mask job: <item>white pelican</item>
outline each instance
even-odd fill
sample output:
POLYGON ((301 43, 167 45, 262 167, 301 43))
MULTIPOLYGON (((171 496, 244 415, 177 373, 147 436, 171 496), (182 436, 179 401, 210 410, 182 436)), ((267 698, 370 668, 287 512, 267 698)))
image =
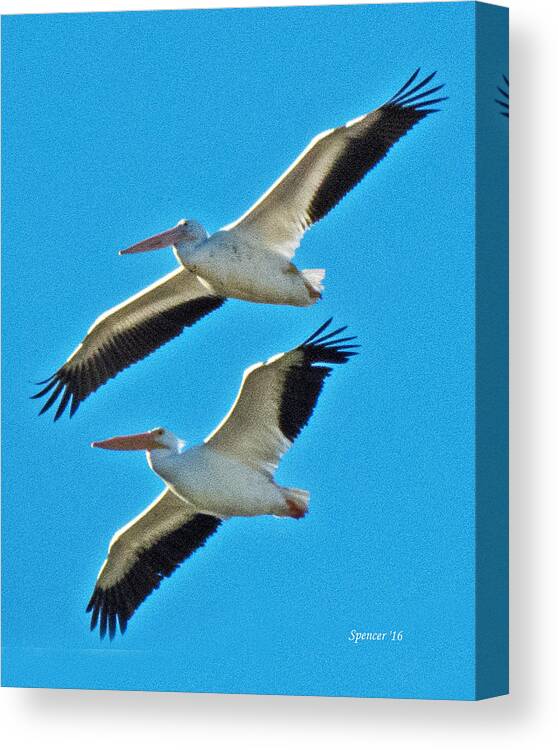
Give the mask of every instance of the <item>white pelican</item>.
POLYGON ((162 427, 141 434, 118 437, 92 443, 93 447, 117 450, 146 450, 149 467, 163 479, 167 488, 146 510, 117 532, 110 542, 108 556, 100 570, 87 610, 91 612, 91 630, 100 624, 100 635, 114 637, 118 620, 121 632, 125 632, 128 621, 144 599, 215 532, 223 520, 233 516, 272 515, 300 519, 307 513, 309 493, 305 490, 277 485, 272 478, 280 460, 310 418, 326 378, 333 368, 329 365, 345 363, 355 353, 354 337, 338 337, 346 327, 325 333, 331 318, 299 346, 248 368, 244 373, 239 393, 229 413, 202 444, 183 451, 184 442, 162 427))
POLYGON ((291 261, 303 235, 310 226, 325 216, 387 153, 392 146, 419 121, 436 110, 433 106, 447 97, 431 98, 442 86, 426 89, 435 72, 414 85, 419 69, 389 101, 378 108, 341 126, 319 134, 268 191, 239 219, 210 236, 199 222, 183 219, 174 227, 123 250, 123 255, 171 246, 181 267, 146 289, 100 316, 71 356, 34 397, 42 397, 51 391, 40 413, 47 411, 61 395, 54 419, 58 419, 69 404, 71 417, 82 401, 122 370, 143 358, 221 305, 229 297, 255 302, 301 306, 310 306, 320 299, 325 271, 321 269, 298 270, 291 261))

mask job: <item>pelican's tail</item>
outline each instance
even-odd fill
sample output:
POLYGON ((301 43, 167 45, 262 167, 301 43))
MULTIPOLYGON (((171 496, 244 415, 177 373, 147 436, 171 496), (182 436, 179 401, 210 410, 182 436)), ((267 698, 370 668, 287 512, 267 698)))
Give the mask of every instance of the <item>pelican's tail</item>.
POLYGON ((324 288, 322 282, 325 276, 325 269, 305 269, 300 272, 302 276, 307 289, 311 298, 315 300, 320 299, 324 288))
POLYGON ((287 510, 287 515, 297 519, 304 517, 308 511, 308 509, 310 494, 308 491, 296 488, 282 487, 281 490, 285 499, 287 510))

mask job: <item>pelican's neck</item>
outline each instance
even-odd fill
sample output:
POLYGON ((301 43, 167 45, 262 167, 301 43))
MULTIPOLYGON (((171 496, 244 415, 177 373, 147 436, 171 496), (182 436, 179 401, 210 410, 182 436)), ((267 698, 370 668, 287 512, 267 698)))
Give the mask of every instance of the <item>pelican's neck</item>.
POLYGON ((200 224, 195 230, 195 236, 191 239, 187 239, 181 240, 174 245, 173 246, 173 252, 178 262, 187 267, 196 250, 207 241, 209 235, 205 229, 200 224))
POLYGON ((147 460, 150 467, 153 471, 167 481, 171 481, 176 474, 180 463, 180 457, 182 452, 183 444, 182 442, 170 448, 159 448, 147 452, 147 460))

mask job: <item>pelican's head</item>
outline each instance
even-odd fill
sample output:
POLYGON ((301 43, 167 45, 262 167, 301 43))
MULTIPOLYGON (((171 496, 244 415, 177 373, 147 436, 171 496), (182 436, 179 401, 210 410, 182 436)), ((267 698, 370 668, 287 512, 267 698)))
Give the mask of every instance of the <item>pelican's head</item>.
POLYGON ((194 220, 181 219, 175 226, 158 234, 152 236, 123 250, 118 251, 120 255, 129 254, 154 250, 172 246, 175 253, 180 261, 182 258, 182 253, 186 254, 189 250, 205 241, 209 236, 202 224, 194 220))
POLYGON ((176 454, 180 453, 184 446, 184 441, 177 437, 168 429, 161 427, 157 427, 147 432, 124 436, 113 437, 102 441, 98 441, 91 443, 92 447, 113 450, 144 450, 148 453, 155 451, 163 451, 176 454))

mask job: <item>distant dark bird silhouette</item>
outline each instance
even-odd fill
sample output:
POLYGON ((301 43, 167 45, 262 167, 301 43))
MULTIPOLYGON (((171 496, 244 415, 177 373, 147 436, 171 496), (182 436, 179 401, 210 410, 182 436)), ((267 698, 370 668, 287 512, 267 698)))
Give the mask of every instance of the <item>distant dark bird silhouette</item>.
POLYGON ((498 85, 497 89, 501 95, 502 95, 503 99, 495 99, 495 102, 499 104, 503 108, 499 111, 504 117, 509 118, 509 81, 507 77, 503 73, 502 77, 504 82, 504 88, 498 85))

